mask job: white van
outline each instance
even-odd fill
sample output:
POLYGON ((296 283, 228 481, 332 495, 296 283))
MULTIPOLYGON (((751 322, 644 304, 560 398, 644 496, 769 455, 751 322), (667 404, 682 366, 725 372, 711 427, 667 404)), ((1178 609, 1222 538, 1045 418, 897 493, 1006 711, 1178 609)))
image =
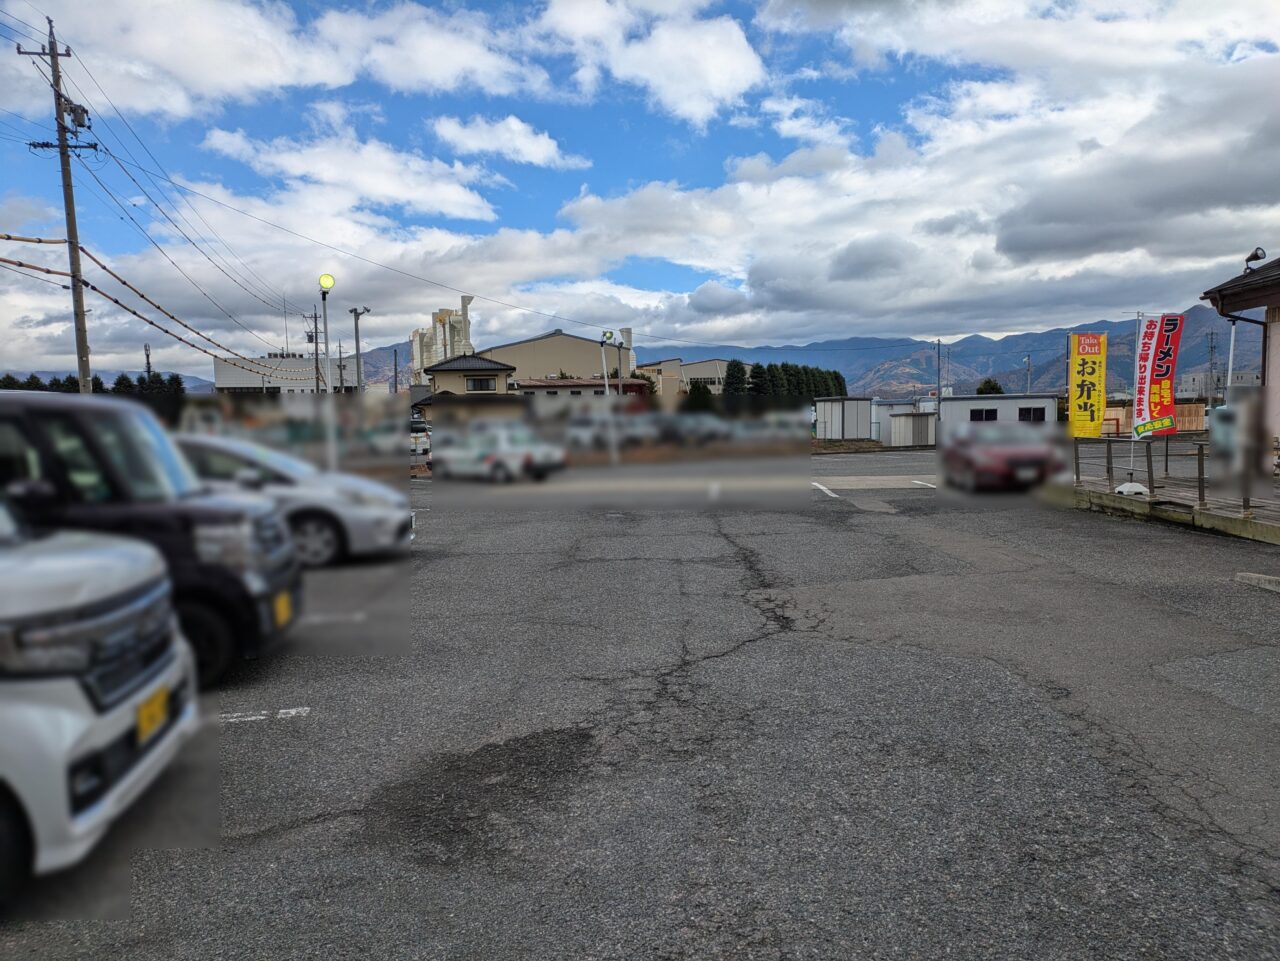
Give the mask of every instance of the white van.
POLYGON ((64 869, 84 858, 111 825, 163 771, 198 725, 195 661, 174 617, 166 565, 156 549, 140 541, 84 532, 59 532, 33 537, 0 498, 0 688, 0 904, 13 895, 27 876, 64 869))

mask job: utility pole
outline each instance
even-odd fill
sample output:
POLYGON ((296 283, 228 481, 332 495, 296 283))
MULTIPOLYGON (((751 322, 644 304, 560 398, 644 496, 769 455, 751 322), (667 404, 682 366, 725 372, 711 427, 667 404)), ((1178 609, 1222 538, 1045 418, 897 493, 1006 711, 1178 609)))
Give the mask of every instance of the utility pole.
POLYGON ((314 393, 319 394, 320 388, 319 343, 319 317, 313 303, 313 313, 309 315, 303 315, 304 319, 312 321, 312 327, 306 331, 307 341, 313 345, 313 353, 315 374, 314 393))
POLYGON ((398 394, 398 349, 393 349, 393 394, 398 394))
POLYGON ((1209 407, 1213 408, 1216 389, 1215 369, 1216 365, 1216 331, 1209 331, 1208 336, 1208 383, 1206 392, 1209 407))
POLYGON ((145 371, 147 380, 149 384, 152 374, 151 355, 151 351, 149 343, 144 343, 145 365, 145 371))
POLYGON ((1026 394, 1031 394, 1032 378, 1032 359, 1029 353, 1025 358, 1026 366, 1026 394))
POLYGON ((367 306, 362 308, 350 308, 349 313, 353 314, 354 322, 355 347, 356 393, 363 393, 364 389, 360 343, 359 322, 361 316, 371 312, 367 306))
POLYGON ((345 393, 345 381, 344 374, 345 366, 343 360, 343 348, 341 339, 340 338, 338 350, 339 359, 338 370, 338 388, 340 393, 345 393))
POLYGON ((940 442, 940 431, 942 390, 941 367, 941 341, 940 338, 935 341, 936 357, 936 392, 935 415, 935 448, 940 442))
POLYGON ((72 150, 97 148, 97 144, 69 144, 67 118, 76 131, 90 126, 87 109, 71 101, 62 93, 60 59, 73 56, 69 48, 58 49, 52 18, 46 18, 48 23, 48 45, 39 51, 26 51, 19 45, 16 51, 21 55, 44 58, 49 61, 54 95, 57 144, 43 142, 28 144, 32 147, 58 149, 62 182, 72 294, 79 391, 83 394, 92 393, 92 378, 84 302, 80 252, 70 160, 72 150))

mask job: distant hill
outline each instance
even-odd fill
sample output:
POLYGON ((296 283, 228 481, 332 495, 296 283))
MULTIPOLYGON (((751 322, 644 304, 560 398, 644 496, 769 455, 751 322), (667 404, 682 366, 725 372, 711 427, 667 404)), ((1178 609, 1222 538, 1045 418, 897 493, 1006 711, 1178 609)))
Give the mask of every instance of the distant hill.
MULTIPOLYGON (((74 370, 26 370, 2 369, 0 375, 8 373, 22 380, 34 374, 46 382, 52 377, 64 378, 69 375, 76 375, 74 370)), ((214 391, 213 382, 199 376, 183 373, 181 375, 188 394, 208 394, 214 391)), ((144 372, 140 370, 96 369, 92 371, 109 388, 122 372, 135 379, 144 372)), ((162 376, 167 378, 173 372, 167 371, 156 371, 162 376)))
MULTIPOLYGON (((679 345, 636 349, 640 363, 679 355, 686 361, 719 357, 753 363, 791 362, 838 369, 845 377, 852 395, 908 397, 935 389, 938 379, 936 346, 930 341, 912 338, 855 337, 783 348, 767 347, 742 348, 729 345, 690 347, 679 345)), ((1008 392, 1026 390, 1026 355, 1032 357, 1032 390, 1045 392, 1065 390, 1068 332, 1108 332, 1108 386, 1114 389, 1127 388, 1132 380, 1135 320, 1101 320, 1065 328, 993 338, 975 334, 942 346, 942 381, 957 393, 969 393, 986 377, 995 377, 1008 392)), ((1209 333, 1215 333, 1215 368, 1225 370, 1231 325, 1210 308, 1197 304, 1184 311, 1187 317, 1178 364, 1178 374, 1207 370, 1209 365, 1209 333)), ((1237 332, 1235 368, 1242 371, 1261 369, 1261 327, 1241 323, 1237 332)))

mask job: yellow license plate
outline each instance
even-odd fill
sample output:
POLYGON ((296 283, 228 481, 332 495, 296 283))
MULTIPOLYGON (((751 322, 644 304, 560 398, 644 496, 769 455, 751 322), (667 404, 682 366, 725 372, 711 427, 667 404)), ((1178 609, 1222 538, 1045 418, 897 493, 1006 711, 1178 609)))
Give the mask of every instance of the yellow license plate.
POLYGON ((293 606, 291 594, 287 591, 282 591, 275 596, 273 605, 275 624, 277 628, 287 625, 293 618, 293 606))
POLYGON ((138 706, 136 728, 138 745, 144 744, 151 740, 167 723, 169 714, 169 690, 162 685, 138 706))

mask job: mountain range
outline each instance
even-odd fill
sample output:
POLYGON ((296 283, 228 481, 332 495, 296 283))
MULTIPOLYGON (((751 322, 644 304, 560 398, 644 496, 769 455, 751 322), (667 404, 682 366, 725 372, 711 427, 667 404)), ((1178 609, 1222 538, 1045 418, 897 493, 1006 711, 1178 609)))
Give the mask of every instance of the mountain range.
MULTIPOLYGON (((1101 320, 1066 328, 994 338, 975 334, 941 346, 941 382, 958 394, 972 393, 984 378, 993 377, 1009 392, 1027 390, 1027 357, 1031 357, 1031 390, 1056 393, 1065 389, 1069 332, 1104 332, 1108 334, 1108 388, 1114 390, 1131 386, 1136 320, 1101 320)), ((739 359, 747 363, 796 363, 840 370, 853 396, 911 397, 937 388, 939 352, 934 342, 913 338, 856 337, 791 346, 742 348, 726 345, 637 348, 638 363, 678 356, 687 361, 717 358, 739 359)), ((1211 333, 1214 369, 1226 369, 1231 324, 1209 308, 1198 304, 1187 309, 1177 369, 1179 375, 1209 369, 1211 333)), ((1234 369, 1244 371, 1261 369, 1261 328, 1251 324, 1238 324, 1234 369)), ((1261 318, 1260 310, 1246 315, 1261 318)))

